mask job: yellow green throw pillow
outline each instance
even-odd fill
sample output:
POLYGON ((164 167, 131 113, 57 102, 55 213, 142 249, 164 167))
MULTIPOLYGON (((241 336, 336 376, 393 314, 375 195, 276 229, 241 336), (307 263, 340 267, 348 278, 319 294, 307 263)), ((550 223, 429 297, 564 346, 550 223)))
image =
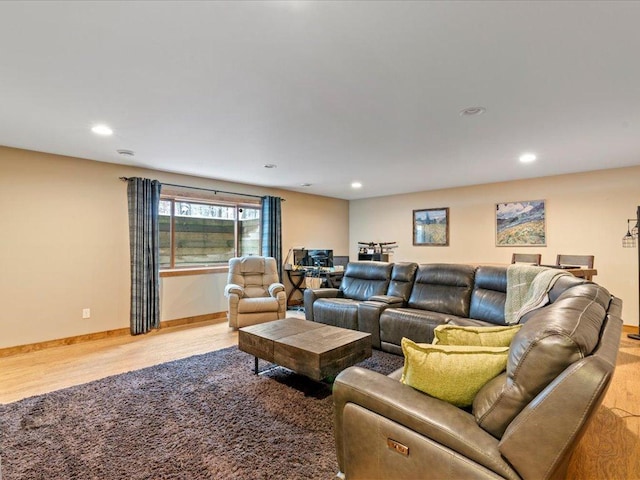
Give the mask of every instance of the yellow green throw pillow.
POLYGON ((502 372, 506 367, 509 347, 460 346, 417 344, 404 337, 401 342, 405 360, 401 382, 434 397, 460 407, 470 406, 478 391, 490 380, 502 372))
POLYGON ((496 326, 492 327, 464 326, 448 325, 439 325, 434 330, 434 335, 433 344, 446 345, 463 345, 476 346, 499 347, 506 347, 510 346, 512 339, 523 325, 496 326))

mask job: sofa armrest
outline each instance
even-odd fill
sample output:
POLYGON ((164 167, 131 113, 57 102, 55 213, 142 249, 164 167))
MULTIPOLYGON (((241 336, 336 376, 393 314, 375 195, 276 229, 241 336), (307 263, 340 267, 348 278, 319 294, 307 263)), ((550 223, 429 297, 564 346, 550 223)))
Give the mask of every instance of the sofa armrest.
POLYGON ((239 285, 235 284, 227 284, 224 291, 224 295, 228 298, 231 294, 237 295, 237 297, 242 298, 244 297, 244 288, 239 285))
MULTIPOLYGON (((378 301, 364 301, 358 304, 358 330, 371 334, 372 348, 381 349, 380 330, 380 316, 385 309, 396 305, 378 301)), ((401 297, 393 297, 397 299, 401 297)))
POLYGON ((368 298, 369 301, 381 302, 390 306, 399 307, 403 306, 404 300, 402 297, 389 295, 375 295, 368 298))
POLYGON ((278 292, 284 292, 285 290, 284 284, 276 282, 269 285, 268 289, 270 296, 275 297, 277 297, 278 292))
POLYGON ((283 287, 283 290, 278 290, 274 295, 278 302, 279 307, 278 308, 278 319, 285 318, 286 314, 287 306, 287 296, 286 292, 283 287))
POLYGON ((227 318, 229 326, 235 329, 239 328, 238 327, 237 321, 239 306, 239 301, 240 297, 232 290, 227 293, 225 290, 225 294, 228 301, 227 312, 227 318))
POLYGON ((328 288, 312 289, 306 288, 303 295, 305 312, 305 318, 308 320, 313 321, 313 304, 317 299, 322 298, 338 298, 340 291, 335 288, 328 288))
POLYGON ((382 374, 358 367, 350 367, 339 374, 335 380, 333 390, 335 432, 338 460, 340 469, 344 469, 343 410, 348 403, 353 403, 403 426, 507 478, 513 478, 515 473, 502 458, 498 449, 498 440, 478 426, 473 415, 446 402, 433 398, 382 374))

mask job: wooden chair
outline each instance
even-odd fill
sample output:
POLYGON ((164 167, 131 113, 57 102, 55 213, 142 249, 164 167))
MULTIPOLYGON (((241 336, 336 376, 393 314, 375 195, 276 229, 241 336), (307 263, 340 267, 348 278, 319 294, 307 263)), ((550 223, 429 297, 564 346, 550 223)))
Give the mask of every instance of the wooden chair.
MULTIPOLYGON (((557 254, 556 265, 559 266, 570 266, 583 267, 587 269, 594 269, 594 255, 573 255, 557 254)), ((583 277, 587 280, 592 280, 592 274, 586 272, 583 277)))
POLYGON ((594 255, 571 255, 557 254, 556 265, 559 266, 579 266, 589 268, 591 269, 594 268, 594 255))
POLYGON ((525 263, 535 265, 540 265, 541 261, 541 254, 533 254, 513 253, 511 262, 512 264, 517 263, 525 263))

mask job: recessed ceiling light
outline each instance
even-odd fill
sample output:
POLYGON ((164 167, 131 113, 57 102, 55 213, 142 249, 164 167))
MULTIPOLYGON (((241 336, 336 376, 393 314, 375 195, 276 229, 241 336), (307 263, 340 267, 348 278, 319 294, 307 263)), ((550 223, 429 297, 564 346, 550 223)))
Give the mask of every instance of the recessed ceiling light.
POLYGON ((269 169, 277 168, 277 165, 273 164, 264 164, 263 167, 269 169))
POLYGON ((125 149, 121 149, 117 150, 117 153, 122 156, 128 156, 132 157, 135 156, 135 152, 131 150, 125 149))
POLYGON ((357 189, 362 187, 362 183, 358 182, 353 182, 352 184, 351 182, 351 187, 355 189, 357 189))
POLYGON ((486 112, 486 108, 480 106, 477 106, 473 107, 468 107, 460 111, 459 114, 462 116, 475 116, 480 115, 486 112))
POLYGON ((113 130, 109 127, 108 126, 103 124, 99 124, 92 127, 91 130, 93 133, 104 136, 109 136, 113 134, 113 130))
POLYGON ((523 163, 529 163, 534 161, 538 158, 537 157, 535 154, 531 153, 524 153, 526 154, 522 154, 519 158, 519 161, 523 163))
POLYGON ((309 187, 313 184, 309 183, 301 183, 300 186, 305 187, 309 187))

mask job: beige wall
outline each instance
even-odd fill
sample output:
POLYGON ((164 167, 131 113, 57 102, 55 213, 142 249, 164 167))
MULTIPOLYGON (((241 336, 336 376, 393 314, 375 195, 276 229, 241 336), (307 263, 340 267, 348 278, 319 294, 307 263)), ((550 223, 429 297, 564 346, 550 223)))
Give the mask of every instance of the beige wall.
MULTIPOLYGON (((117 179, 121 176, 143 176, 164 182, 247 193, 279 195, 287 200, 283 204, 283 254, 294 245, 334 249, 337 254, 348 254, 348 201, 265 188, 224 182, 22 150, 0 147, 0 348, 128 327, 129 309, 129 251, 126 184, 117 179), (91 308, 91 319, 82 319, 82 308, 91 308)), ((161 287, 161 320, 168 320, 225 311, 223 292, 227 274, 204 275, 164 278, 161 287)))
POLYGON ((395 251, 393 261, 438 262, 509 263, 513 252, 541 253, 543 263, 555 263, 557 253, 574 254, 594 254, 598 275, 593 279, 624 300, 623 317, 627 324, 638 325, 638 249, 621 248, 621 240, 627 230, 627 218, 634 218, 640 199, 640 167, 632 167, 522 181, 516 181, 368 199, 350 202, 350 253, 353 259, 357 254, 357 241, 397 241, 399 246, 395 251), (546 200, 547 247, 496 247, 495 242, 495 204, 520 200, 546 200), (450 207, 450 247, 412 246, 412 209, 450 207))
MULTIPOLYGON (((620 240, 626 231, 626 219, 633 217, 640 200, 637 184, 640 179, 640 167, 620 169, 376 198, 350 202, 287 191, 230 183, 22 150, 0 147, 0 348, 128 327, 129 309, 129 259, 126 184, 118 180, 118 176, 144 176, 166 182, 249 193, 279 195, 287 199, 283 204, 283 255, 290 247, 332 248, 335 254, 357 257, 357 241, 398 241, 394 261, 508 263, 514 250, 542 254, 544 263, 554 263, 556 253, 595 254, 598 275, 595 279, 624 301, 623 316, 627 324, 638 325, 638 249, 622 249, 620 240), (547 217, 547 246, 536 248, 495 247, 494 207, 497 202, 546 199, 547 217), (450 207, 450 247, 413 247, 411 223, 412 209, 450 207), (81 317, 82 308, 91 308, 92 318, 84 321, 81 317)), ((226 311, 222 290, 227 274, 205 275, 163 278, 161 289, 161 319, 168 320, 226 311)))

